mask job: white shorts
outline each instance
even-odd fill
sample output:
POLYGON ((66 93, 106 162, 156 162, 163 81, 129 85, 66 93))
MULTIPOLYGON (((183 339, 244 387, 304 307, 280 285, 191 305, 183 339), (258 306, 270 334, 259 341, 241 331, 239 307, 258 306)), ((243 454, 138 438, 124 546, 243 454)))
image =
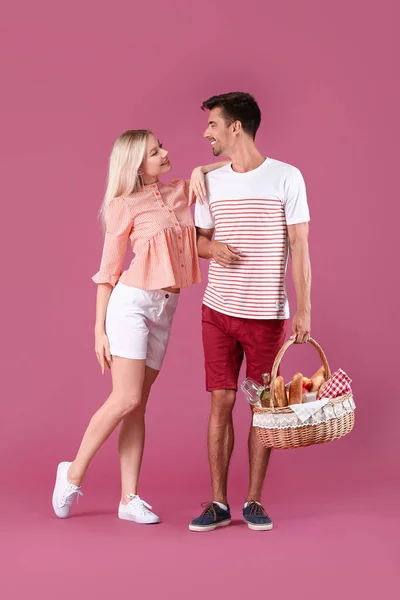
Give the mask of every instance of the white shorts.
POLYGON ((166 351, 170 335, 173 317, 179 300, 179 293, 170 293, 163 290, 146 291, 118 282, 111 294, 106 313, 106 331, 110 344, 111 355, 132 359, 146 359, 146 365, 156 370, 160 370, 166 351))

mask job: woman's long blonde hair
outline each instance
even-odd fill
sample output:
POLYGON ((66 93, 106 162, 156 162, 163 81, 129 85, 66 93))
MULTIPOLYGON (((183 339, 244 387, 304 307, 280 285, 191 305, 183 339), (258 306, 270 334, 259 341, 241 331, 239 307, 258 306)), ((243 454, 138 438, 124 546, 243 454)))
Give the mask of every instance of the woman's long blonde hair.
POLYGON ((104 199, 100 208, 99 215, 104 226, 104 215, 108 204, 113 198, 124 195, 128 195, 139 190, 142 185, 140 176, 138 172, 145 156, 147 139, 148 134, 152 132, 148 130, 128 130, 119 136, 115 142, 109 160, 109 167, 107 185, 104 199))

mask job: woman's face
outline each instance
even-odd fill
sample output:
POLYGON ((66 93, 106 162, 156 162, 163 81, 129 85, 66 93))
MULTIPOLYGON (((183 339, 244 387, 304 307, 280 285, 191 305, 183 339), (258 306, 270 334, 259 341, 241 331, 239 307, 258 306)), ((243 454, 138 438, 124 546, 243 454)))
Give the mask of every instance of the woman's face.
POLYGON ((171 165, 168 158, 168 152, 153 134, 149 134, 147 137, 146 153, 140 169, 140 173, 143 179, 144 183, 146 183, 159 177, 161 174, 169 172, 171 169, 171 165))

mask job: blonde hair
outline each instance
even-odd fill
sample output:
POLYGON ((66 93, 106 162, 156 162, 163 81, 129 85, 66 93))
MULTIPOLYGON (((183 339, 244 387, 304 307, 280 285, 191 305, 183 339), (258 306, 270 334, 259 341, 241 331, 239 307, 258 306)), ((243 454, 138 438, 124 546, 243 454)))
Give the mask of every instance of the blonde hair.
POLYGON ((99 215, 104 227, 104 216, 108 203, 115 197, 131 194, 139 190, 142 186, 141 178, 138 172, 145 156, 147 137, 150 132, 149 130, 128 130, 119 136, 115 142, 109 160, 109 165, 107 185, 104 199, 100 208, 99 215))

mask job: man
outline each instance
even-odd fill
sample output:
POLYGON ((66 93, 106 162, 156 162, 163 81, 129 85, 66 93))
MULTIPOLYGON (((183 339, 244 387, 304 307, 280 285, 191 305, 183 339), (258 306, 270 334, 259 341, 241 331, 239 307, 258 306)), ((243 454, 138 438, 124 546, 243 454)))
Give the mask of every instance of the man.
MULTIPOLYGON (((208 203, 196 204, 195 219, 198 235, 198 256, 211 259, 208 282, 202 308, 202 321, 207 390, 211 393, 211 408, 208 433, 208 448, 213 498, 200 516, 192 521, 188 528, 193 531, 207 531, 230 524, 231 518, 227 495, 228 470, 234 442, 232 411, 235 404, 239 373, 244 354, 247 362, 247 376, 261 382, 261 373, 271 372, 274 359, 284 342, 289 311, 285 282, 288 250, 291 256, 293 278, 297 300, 297 310, 292 321, 292 335, 298 343, 308 342, 310 336, 311 286, 311 271, 308 247, 308 230, 309 214, 303 177, 298 169, 282 162, 263 156, 255 145, 255 138, 261 119, 260 109, 252 96, 246 93, 236 92, 212 97, 203 103, 202 109, 209 111, 208 126, 203 136, 211 143, 214 156, 226 155, 231 162, 207 175, 208 203)), ((262 488, 271 451, 264 448, 257 439, 255 430, 251 425, 248 444, 250 469, 248 496, 243 509, 243 518, 252 530, 270 530, 273 523, 261 503, 262 488)))

